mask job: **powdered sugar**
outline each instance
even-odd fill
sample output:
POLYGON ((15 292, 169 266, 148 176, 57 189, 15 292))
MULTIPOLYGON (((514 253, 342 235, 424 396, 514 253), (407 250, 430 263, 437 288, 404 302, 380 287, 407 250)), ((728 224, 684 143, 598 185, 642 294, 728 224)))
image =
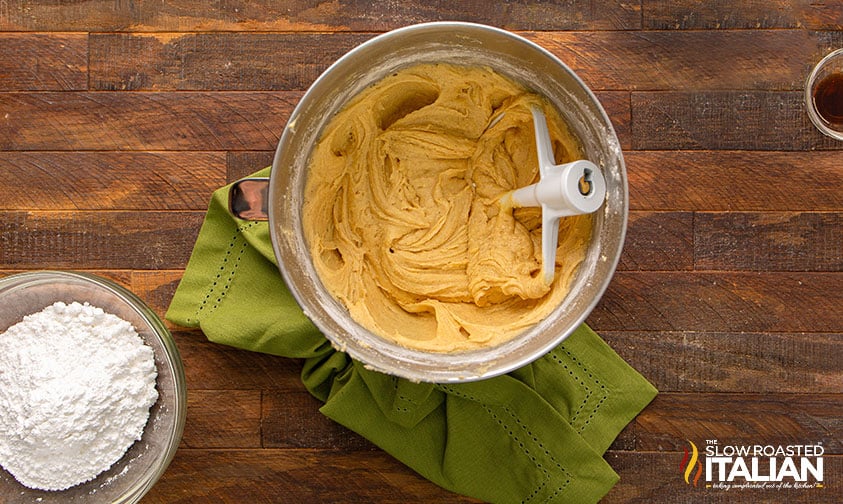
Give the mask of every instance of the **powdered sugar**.
POLYGON ((118 461, 133 443, 140 439, 149 416, 149 410, 159 396, 154 386, 157 374, 152 349, 146 345, 129 322, 87 304, 58 302, 37 313, 29 315, 0 335, 0 464, 25 486, 45 490, 62 490, 92 479, 118 461))

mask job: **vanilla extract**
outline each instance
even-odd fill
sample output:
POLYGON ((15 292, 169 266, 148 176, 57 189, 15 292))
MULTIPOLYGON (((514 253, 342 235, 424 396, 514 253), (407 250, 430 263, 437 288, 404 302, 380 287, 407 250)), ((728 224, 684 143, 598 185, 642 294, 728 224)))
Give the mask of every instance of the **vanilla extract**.
POLYGON ((818 114, 828 123, 837 126, 843 126, 843 73, 837 72, 826 76, 818 83, 813 92, 813 99, 818 114))

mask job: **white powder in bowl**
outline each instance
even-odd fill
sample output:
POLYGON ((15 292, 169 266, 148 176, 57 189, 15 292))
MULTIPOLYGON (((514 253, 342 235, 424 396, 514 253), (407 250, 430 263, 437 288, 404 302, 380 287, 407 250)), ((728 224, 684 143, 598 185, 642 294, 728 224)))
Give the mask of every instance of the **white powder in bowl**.
POLYGON ((157 373, 152 349, 146 345, 129 322, 88 304, 58 302, 29 316, 0 335, 0 465, 27 487, 44 490, 61 490, 89 481, 118 461, 133 443, 141 438, 151 407, 159 397, 155 387, 157 373))

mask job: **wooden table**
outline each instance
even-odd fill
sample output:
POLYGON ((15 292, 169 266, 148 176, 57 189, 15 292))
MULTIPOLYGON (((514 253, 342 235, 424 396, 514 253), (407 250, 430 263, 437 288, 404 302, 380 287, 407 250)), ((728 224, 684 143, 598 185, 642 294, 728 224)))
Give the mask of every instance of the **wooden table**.
MULTIPOLYGON (((421 21, 459 19, 505 27, 539 43, 569 64, 598 95, 619 132, 629 173, 630 226, 622 261, 605 297, 587 320, 615 350, 655 384, 662 393, 618 438, 605 457, 622 478, 604 502, 841 502, 843 493, 843 146, 814 130, 803 108, 803 82, 812 65, 832 48, 843 47, 843 2, 661 1, 505 2, 387 2, 382 6, 346 1, 113 2, 92 0, 80 2, 0 2, 0 268, 3 274, 45 268, 89 270, 117 280, 164 313, 188 259, 212 190, 269 163, 281 130, 303 91, 337 57, 380 32, 421 21), (679 468, 689 440, 701 447, 715 438, 722 445, 823 444, 824 488, 789 490, 720 490, 686 485, 679 468)), ((171 326, 183 357, 189 388, 188 419, 182 443, 172 465, 144 502, 454 502, 462 499, 429 483, 362 438, 324 419, 298 379, 298 361, 230 349, 207 342, 200 332, 171 326)))

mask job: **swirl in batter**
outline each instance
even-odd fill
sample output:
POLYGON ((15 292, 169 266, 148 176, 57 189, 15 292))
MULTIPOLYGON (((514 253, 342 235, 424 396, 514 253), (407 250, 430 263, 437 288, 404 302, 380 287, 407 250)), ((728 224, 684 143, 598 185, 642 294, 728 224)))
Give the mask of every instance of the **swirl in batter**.
POLYGON ((547 316, 566 297, 573 274, 583 260, 591 231, 591 215, 561 219, 554 282, 547 286, 541 276, 541 213, 539 208, 510 209, 498 203, 506 192, 538 182, 538 166, 530 105, 539 103, 547 117, 557 164, 582 158, 580 145, 554 108, 520 85, 487 68, 428 63, 406 68, 365 89, 330 121, 311 157, 303 210, 303 227, 317 272, 326 288, 346 306, 354 320, 378 335, 410 348, 438 352, 452 352, 496 345, 510 339, 547 316))

